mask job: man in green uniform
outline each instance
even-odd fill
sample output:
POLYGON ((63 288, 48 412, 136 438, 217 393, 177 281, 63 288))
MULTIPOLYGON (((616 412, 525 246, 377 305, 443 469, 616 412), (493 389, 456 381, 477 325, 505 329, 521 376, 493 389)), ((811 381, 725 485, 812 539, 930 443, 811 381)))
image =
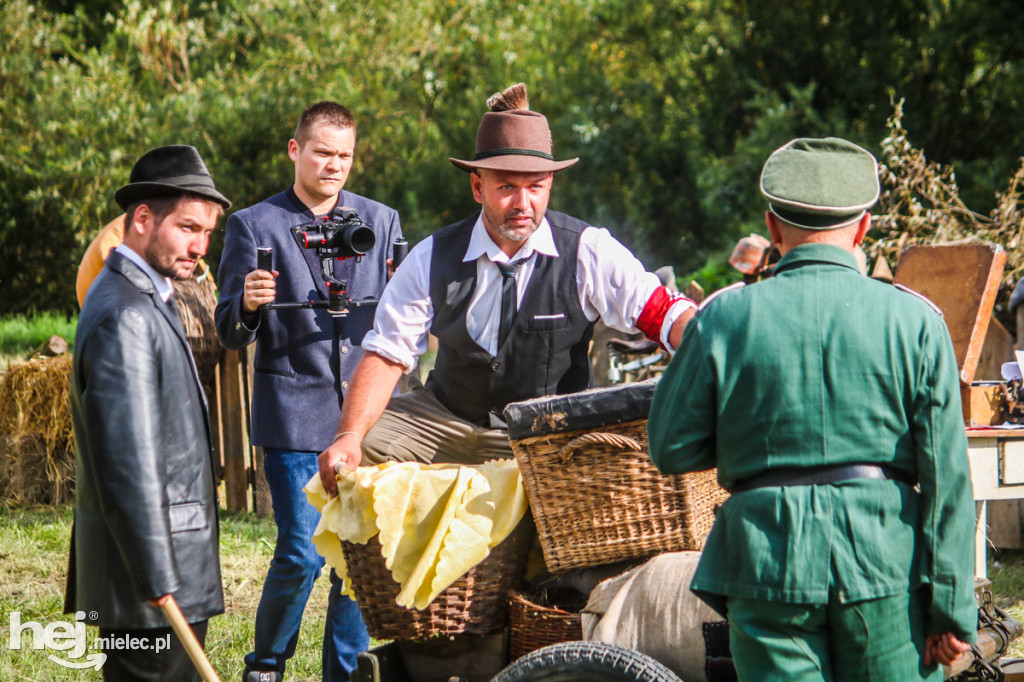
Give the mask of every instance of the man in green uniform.
POLYGON ((868 229, 879 189, 875 158, 862 148, 837 138, 795 140, 774 152, 763 169, 760 188, 769 201, 766 224, 783 256, 770 279, 712 297, 688 325, 678 351, 657 387, 648 425, 650 456, 661 471, 672 474, 718 468, 719 482, 733 494, 719 512, 690 589, 730 620, 731 650, 740 680, 942 680, 937 663, 950 663, 976 639, 977 610, 973 595, 974 512, 954 350, 940 312, 920 296, 861 276, 852 253, 868 229))

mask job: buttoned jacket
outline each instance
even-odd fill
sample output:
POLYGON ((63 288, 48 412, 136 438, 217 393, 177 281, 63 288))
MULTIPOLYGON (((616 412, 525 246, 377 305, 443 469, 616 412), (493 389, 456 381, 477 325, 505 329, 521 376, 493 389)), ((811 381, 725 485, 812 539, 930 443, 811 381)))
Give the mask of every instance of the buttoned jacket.
POLYGON ((723 487, 776 468, 865 463, 883 465, 918 483, 917 487, 893 480, 856 479, 834 484, 758 488, 733 495, 717 513, 692 588, 723 614, 727 596, 821 605, 834 598, 846 603, 889 596, 928 586, 928 635, 951 631, 966 641, 975 640, 977 612, 973 592, 974 507, 959 393, 959 372, 950 336, 939 312, 919 297, 861 275, 852 254, 834 246, 811 244, 795 248, 781 259, 770 279, 717 296, 690 321, 678 350, 657 387, 648 423, 650 458, 666 474, 717 468, 723 487))
MULTIPOLYGON (((327 301, 328 291, 315 250, 299 248, 290 228, 314 222, 314 216, 290 189, 229 216, 218 276, 220 292, 215 314, 218 334, 225 348, 240 349, 256 341, 251 409, 251 440, 254 445, 269 448, 320 452, 332 442, 348 382, 362 354, 361 341, 373 324, 374 306, 352 307, 347 317, 332 317, 325 308, 259 311, 249 325, 243 318, 241 305, 245 275, 257 268, 257 247, 273 248, 274 269, 280 273, 276 281, 276 302, 327 301)), ((335 277, 348 283, 348 296, 354 300, 378 298, 387 282, 386 259, 392 257, 394 241, 402 234, 396 210, 347 191, 342 191, 337 205, 355 209, 374 231, 377 244, 357 263, 353 258, 334 263, 335 277)))

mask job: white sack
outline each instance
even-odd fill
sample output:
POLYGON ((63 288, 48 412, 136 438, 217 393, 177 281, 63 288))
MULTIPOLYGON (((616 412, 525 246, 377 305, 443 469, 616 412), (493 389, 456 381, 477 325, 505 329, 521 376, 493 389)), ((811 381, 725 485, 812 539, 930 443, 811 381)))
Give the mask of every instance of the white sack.
POLYGON ((582 613, 583 638, 629 647, 648 655, 667 666, 685 681, 705 681, 705 650, 702 631, 702 623, 723 620, 721 616, 691 593, 689 587, 700 556, 698 551, 661 554, 630 570, 600 583, 594 588, 582 613))

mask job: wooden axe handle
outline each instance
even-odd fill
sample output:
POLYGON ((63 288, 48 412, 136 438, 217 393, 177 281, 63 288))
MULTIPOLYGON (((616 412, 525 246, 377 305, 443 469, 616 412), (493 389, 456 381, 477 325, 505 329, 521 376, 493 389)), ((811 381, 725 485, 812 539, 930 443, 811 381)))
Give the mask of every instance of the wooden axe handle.
POLYGON ((205 653, 195 634, 185 618, 173 595, 168 595, 168 599, 161 607, 176 634, 183 645, 189 657, 205 682, 221 682, 205 653))

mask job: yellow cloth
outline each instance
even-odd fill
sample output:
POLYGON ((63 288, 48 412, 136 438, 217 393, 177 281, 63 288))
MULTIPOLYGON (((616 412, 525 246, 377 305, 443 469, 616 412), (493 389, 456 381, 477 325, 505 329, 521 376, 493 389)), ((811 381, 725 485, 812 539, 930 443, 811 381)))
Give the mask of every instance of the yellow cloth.
POLYGON ((346 595, 354 596, 340 544, 342 540, 362 545, 378 533, 386 564, 401 587, 395 603, 408 608, 424 609, 442 591, 482 560, 515 528, 527 510, 527 499, 515 460, 497 460, 468 467, 454 464, 387 463, 372 467, 361 467, 338 476, 339 495, 329 499, 317 474, 309 481, 304 490, 310 503, 322 513, 313 537, 316 548, 343 581, 346 595))

